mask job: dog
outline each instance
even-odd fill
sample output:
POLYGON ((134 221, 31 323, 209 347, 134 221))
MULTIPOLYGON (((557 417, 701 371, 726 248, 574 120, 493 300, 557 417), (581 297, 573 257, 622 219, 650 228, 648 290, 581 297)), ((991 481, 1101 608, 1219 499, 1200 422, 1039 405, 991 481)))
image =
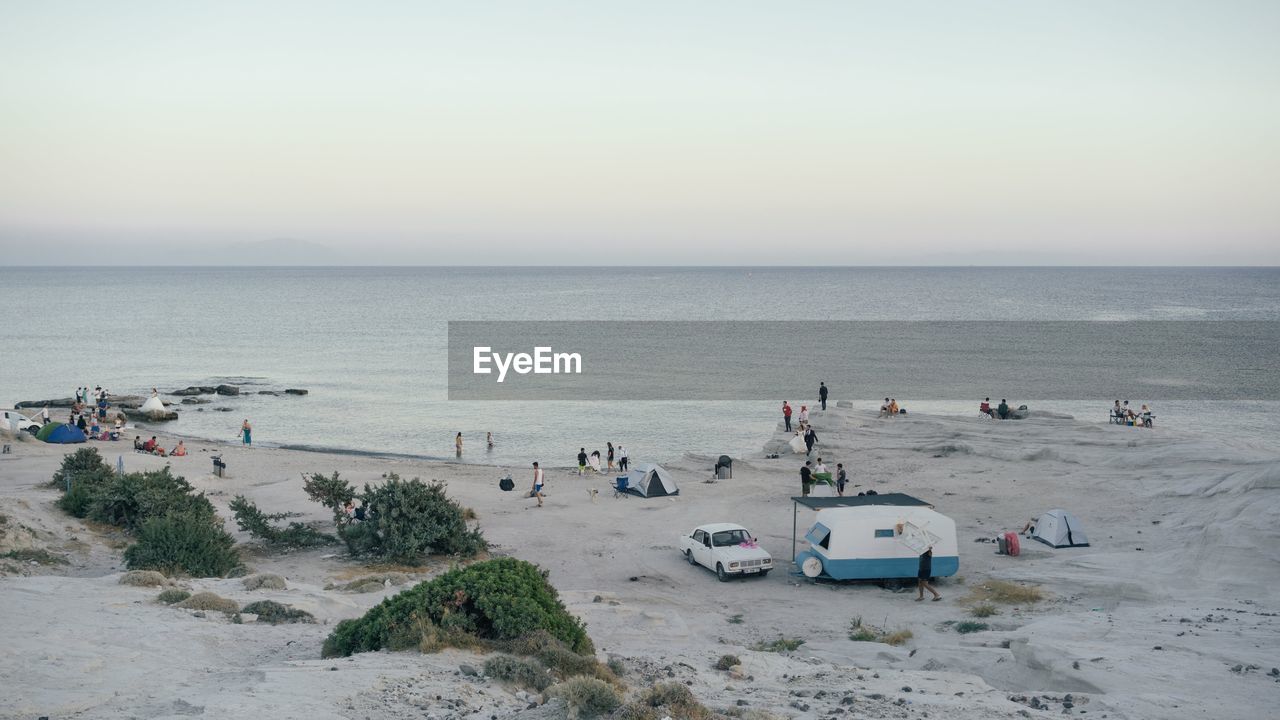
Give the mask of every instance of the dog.
POLYGON ((591 501, 593 504, 597 503, 598 489, 594 488, 588 488, 587 491, 591 501))

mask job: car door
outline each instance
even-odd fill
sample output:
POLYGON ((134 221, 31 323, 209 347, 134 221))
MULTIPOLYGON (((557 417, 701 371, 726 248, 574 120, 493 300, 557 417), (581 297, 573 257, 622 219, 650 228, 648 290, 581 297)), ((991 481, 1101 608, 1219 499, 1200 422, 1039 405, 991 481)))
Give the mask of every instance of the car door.
POLYGON ((702 530, 698 530, 695 535, 694 557, 697 562, 705 567, 714 568, 711 555, 711 539, 709 534, 702 530))

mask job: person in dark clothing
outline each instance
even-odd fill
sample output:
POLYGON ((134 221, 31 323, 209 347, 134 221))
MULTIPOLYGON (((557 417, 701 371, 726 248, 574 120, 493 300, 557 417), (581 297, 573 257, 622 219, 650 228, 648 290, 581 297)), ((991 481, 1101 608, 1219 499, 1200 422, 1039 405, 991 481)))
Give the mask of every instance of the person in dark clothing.
POLYGON ((816 444, 817 439, 816 432, 809 426, 804 435, 804 439, 807 450, 807 453, 812 453, 814 445, 816 444))
POLYGON ((838 463, 837 466, 836 485, 837 495, 842 497, 848 480, 847 474, 842 463, 838 463))
POLYGON ((587 465, 588 457, 585 448, 580 448, 580 451, 577 457, 578 465, 578 473, 580 476, 585 474, 587 465))
POLYGON ((791 419, 792 413, 792 409, 788 402, 784 401, 782 408, 785 426, 785 430, 788 434, 792 432, 791 419))
POLYGON ((827 408, 826 406, 828 394, 828 389, 825 385, 825 382, 820 382, 819 397, 821 408, 824 412, 827 408))
POLYGON ((1000 419, 1004 420, 1008 418, 1009 412, 1009 407, 1006 399, 1002 399, 997 409, 997 413, 1000 419))
POLYGON ((809 496, 813 482, 811 466, 810 462, 806 461, 805 465, 800 470, 800 474, 802 485, 802 496, 806 497, 809 496))
POLYGON ((933 601, 938 601, 942 599, 940 595, 930 582, 932 575, 932 546, 929 546, 919 557, 918 582, 918 594, 917 601, 923 601, 924 597, 924 593, 926 589, 933 594, 933 601))

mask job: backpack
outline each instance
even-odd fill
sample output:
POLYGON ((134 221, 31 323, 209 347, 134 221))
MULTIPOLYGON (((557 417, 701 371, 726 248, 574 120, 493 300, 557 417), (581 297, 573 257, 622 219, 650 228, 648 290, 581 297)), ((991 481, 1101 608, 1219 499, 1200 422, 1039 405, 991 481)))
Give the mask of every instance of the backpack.
POLYGON ((502 491, 510 491, 514 489, 514 483, 512 478, 508 475, 500 479, 499 486, 502 491))

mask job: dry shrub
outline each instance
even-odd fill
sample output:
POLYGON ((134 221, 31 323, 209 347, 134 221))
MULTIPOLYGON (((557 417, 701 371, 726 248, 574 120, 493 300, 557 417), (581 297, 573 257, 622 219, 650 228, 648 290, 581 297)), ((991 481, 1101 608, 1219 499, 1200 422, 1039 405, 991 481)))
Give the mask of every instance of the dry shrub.
POLYGON ((868 625, 864 625, 860 617, 850 621, 849 639, 856 642, 876 642, 896 646, 902 645, 913 637, 912 631, 904 629, 891 632, 868 625))
POLYGON ((161 587, 169 584, 169 580, 161 572, 150 570, 133 570, 125 573, 119 578, 119 584, 142 587, 161 587))
POLYGON ((260 589, 277 590, 285 590, 287 586, 284 578, 280 575, 269 573, 263 573, 250 576, 246 578, 242 581, 245 589, 251 591, 260 589))
POLYGON ((257 621, 273 625, 291 623, 315 623, 314 616, 309 612, 273 601, 265 600, 251 603, 242 608, 240 612, 257 615, 257 621))
POLYGON ((409 583, 410 577, 402 572, 388 572, 358 578, 342 584, 328 584, 325 589, 356 593, 377 592, 386 588, 388 583, 392 586, 399 586, 409 583))
POLYGON ((976 605, 970 609, 970 613, 973 617, 980 618, 987 618, 999 614, 998 610, 993 604, 986 603, 976 605))
POLYGON ((239 612, 239 605, 235 601, 221 597, 211 592, 197 592, 179 603, 176 607, 195 610, 215 611, 232 614, 239 612))
POLYGON ((987 580, 974 586, 964 601, 971 603, 994 603, 1015 605, 1036 603, 1044 599, 1045 595, 1039 587, 1022 585, 1010 582, 997 580, 987 580))
POLYGON ((0 554, 0 558, 10 559, 23 563, 35 563, 41 565, 68 565, 69 563, 64 557, 50 553, 47 549, 40 548, 19 548, 0 554))
POLYGON ((623 720, 659 720, 664 717, 669 717, 675 720, 709 720, 717 716, 697 700, 687 686, 682 683, 673 681, 657 684, 641 692, 629 703, 621 708, 614 717, 623 720))
POLYGON ((485 675, 528 689, 540 692, 544 690, 552 684, 553 679, 546 667, 536 660, 519 658, 508 655, 496 655, 486 661, 483 668, 485 675))
POLYGON ((912 631, 904 629, 881 635, 880 642, 893 646, 900 646, 913 637, 912 631))
POLYGON ((795 650, 805 643, 804 639, 780 637, 776 640, 772 641, 760 641, 754 644, 751 649, 757 651, 782 653, 795 650))
POLYGON ((713 667, 718 670, 726 671, 742 663, 736 655, 726 654, 720 657, 715 663, 713 667))
POLYGON ((621 705, 622 701, 614 687, 604 681, 587 677, 575 677, 546 689, 545 695, 548 700, 557 697, 562 698, 568 705, 571 718, 591 718, 600 717, 611 713, 621 705))
POLYGON ((191 593, 185 589, 177 588, 171 588, 163 591, 156 598, 157 602, 168 605, 179 603, 191 597, 191 593))

